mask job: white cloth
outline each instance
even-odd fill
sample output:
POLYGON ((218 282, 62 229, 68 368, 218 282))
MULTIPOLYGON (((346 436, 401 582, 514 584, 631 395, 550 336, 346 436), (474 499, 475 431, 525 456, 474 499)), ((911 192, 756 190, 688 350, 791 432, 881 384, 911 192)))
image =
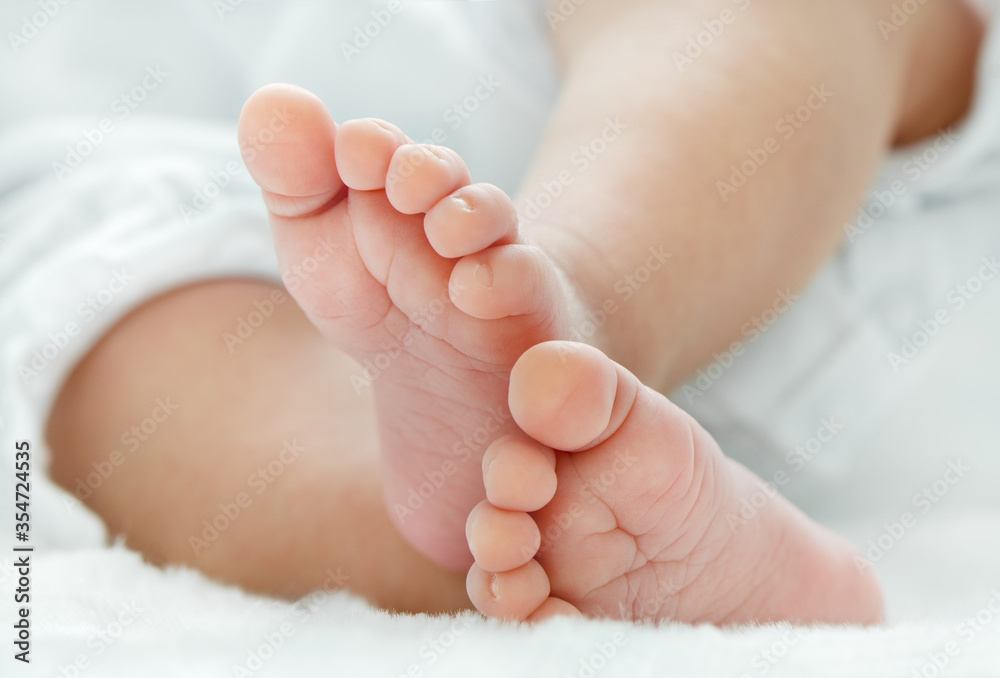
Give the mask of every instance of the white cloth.
POLYGON ((0 659, 0 670, 5 676, 163 678, 277 677, 422 678, 598 678, 798 678, 913 677, 984 678, 996 676, 1000 661, 1000 594, 990 593, 971 601, 968 609, 951 617, 872 628, 766 626, 737 629, 677 625, 637 626, 618 622, 563 618, 538 626, 501 625, 466 613, 458 616, 418 617, 379 612, 342 593, 311 595, 294 604, 267 600, 213 583, 192 570, 154 568, 124 548, 41 553, 34 570, 38 586, 32 666, 17 665, 6 651, 0 659))
MULTIPOLYGON (((952 130, 908 148, 896 150, 886 162, 865 204, 845 227, 845 244, 787 311, 785 290, 776 290, 774 307, 755 314, 738 344, 735 358, 726 350, 671 396, 715 434, 725 452, 751 466, 767 480, 786 481, 781 490, 814 515, 852 517, 886 502, 877 480, 860 476, 871 455, 889 459, 901 468, 894 480, 904 487, 919 487, 920 479, 960 451, 945 445, 934 458, 916 459, 902 450, 875 449, 876 442, 892 416, 915 389, 927 388, 920 365, 934 354, 945 349, 949 335, 973 321, 995 343, 1000 324, 975 315, 975 309, 1000 293, 1000 15, 996 15, 980 61, 976 99, 970 116, 952 130)), ((992 350, 976 354, 984 386, 997 381, 1000 366, 992 350)), ((990 438, 982 438, 972 448, 988 447, 990 438)))
POLYGON ((556 76, 537 0, 496 3, 465 3, 437 0, 401 5, 394 1, 282 3, 99 0, 64 4, 8 1, 0 11, 1 25, 21 28, 0 53, 0 88, 19 95, 7 97, 0 109, 0 377, 0 424, 4 437, 32 441, 37 476, 33 501, 36 540, 51 545, 94 544, 103 539, 103 528, 87 510, 41 477, 48 456, 42 433, 51 404, 72 367, 117 320, 158 293, 201 279, 241 275, 280 280, 260 195, 243 169, 236 144, 235 123, 245 99, 258 87, 277 80, 299 84, 320 95, 338 121, 367 115, 392 120, 416 140, 447 144, 461 153, 475 177, 513 191, 541 134, 556 88, 556 76), (25 22, 42 27, 33 33, 25 22))

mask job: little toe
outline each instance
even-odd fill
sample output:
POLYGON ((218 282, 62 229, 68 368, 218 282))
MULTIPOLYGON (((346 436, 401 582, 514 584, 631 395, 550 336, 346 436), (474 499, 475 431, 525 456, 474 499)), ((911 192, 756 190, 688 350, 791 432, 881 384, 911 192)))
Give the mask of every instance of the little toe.
POLYGON ((489 446, 483 458, 484 483, 488 500, 495 507, 512 511, 532 512, 541 509, 551 500, 557 490, 557 479, 555 469, 555 454, 552 450, 524 436, 511 435, 500 438, 489 446))
POLYGON ((386 195, 395 209, 404 214, 416 214, 427 211, 446 196, 470 183, 469 172, 464 162, 455 152, 443 147, 424 144, 406 144, 397 148, 391 159, 386 176, 386 195))
POLYGON ((470 569, 467 578, 467 592, 474 606, 487 617, 516 621, 523 621, 540 608, 549 597, 550 587, 548 576, 537 561, 532 560, 515 570, 496 573, 489 572, 474 564, 470 569))
POLYGON ((499 243, 513 243, 517 237, 518 219, 515 207, 509 197, 497 187, 489 184, 473 184, 459 189, 438 202, 427 211, 424 220, 425 235, 436 252, 445 258, 457 258, 465 256, 499 243))
POLYGON ((469 547, 477 564, 484 570, 492 572, 502 572, 518 568, 532 559, 540 547, 541 537, 537 525, 527 513, 515 511, 508 511, 496 508, 484 500, 474 508, 468 518, 466 533, 469 547))

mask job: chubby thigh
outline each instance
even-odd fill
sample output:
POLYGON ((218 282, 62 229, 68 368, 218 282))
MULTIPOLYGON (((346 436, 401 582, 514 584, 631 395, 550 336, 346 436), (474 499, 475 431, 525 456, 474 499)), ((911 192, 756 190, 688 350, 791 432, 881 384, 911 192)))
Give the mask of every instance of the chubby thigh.
POLYGON ((383 606, 404 610, 435 611, 468 606, 462 578, 439 570, 410 549, 393 530, 383 504, 371 390, 359 392, 350 381, 360 368, 320 336, 291 298, 271 283, 234 279, 206 282, 174 290, 145 304, 116 325, 75 368, 55 402, 47 427, 54 480, 83 501, 103 519, 112 534, 125 536, 126 543, 156 564, 188 564, 217 579, 269 594, 298 597, 315 590, 348 587, 383 606))

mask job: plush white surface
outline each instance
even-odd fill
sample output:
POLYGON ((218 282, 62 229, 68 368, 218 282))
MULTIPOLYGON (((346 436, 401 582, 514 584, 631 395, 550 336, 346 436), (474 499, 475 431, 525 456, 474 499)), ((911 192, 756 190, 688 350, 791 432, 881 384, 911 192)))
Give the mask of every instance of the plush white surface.
MULTIPOLYGON (((85 667, 84 676, 402 676, 593 676, 910 676, 954 643, 948 676, 989 676, 1000 670, 1000 624, 992 623, 973 636, 958 631, 961 618, 915 621, 874 629, 840 628, 796 629, 784 626, 732 630, 674 625, 638 627, 609 622, 558 620, 535 628, 503 626, 468 615, 451 618, 396 617, 374 611, 346 594, 317 595, 295 606, 252 597, 233 589, 216 585, 187 570, 162 571, 142 564, 137 556, 119 548, 38 557, 35 572, 37 592, 33 664, 26 673, 11 671, 3 675, 73 676, 72 662, 85 667), (119 625, 117 619, 134 609, 135 621, 119 625), (610 656, 605 667, 599 658, 603 653, 610 656), (267 657, 258 665, 253 655, 267 657), (586 667, 601 669, 588 675, 586 667)), ((993 605, 1000 612, 1000 595, 993 605)))
MULTIPOLYGON (((911 507, 908 497, 946 468, 942 460, 958 456, 973 469, 875 564, 885 587, 890 621, 884 627, 793 629, 785 626, 723 630, 672 625, 642 627, 588 620, 560 620, 533 628, 498 625, 469 615, 440 618, 393 616, 376 611, 345 593, 318 593, 294 605, 259 598, 216 584, 187 569, 155 569, 124 548, 39 551, 34 559, 34 640, 31 669, 4 669, 3 675, 74 676, 71 664, 82 655, 88 676, 326 676, 548 676, 860 676, 935 676, 934 659, 949 662, 947 676, 986 677, 1000 673, 1000 501, 993 489, 1000 472, 997 452, 1000 361, 993 350, 1000 311, 1000 284, 941 339, 915 367, 915 388, 871 447, 882 450, 855 477, 859 500, 881 489, 882 502, 875 508, 861 500, 859 515, 832 522, 859 545, 881 533, 881 524, 911 507), (243 674, 252 652, 272 656, 243 674), (601 665, 601 649, 613 655, 604 668, 588 674, 587 666, 601 665), (131 608, 136 614, 119 630, 119 617, 131 608), (100 633, 118 637, 106 644, 100 633)), ((3 593, 0 615, 9 629, 11 577, 9 557, 0 570, 3 593)), ((5 651, 2 666, 11 667, 10 651, 5 651)))

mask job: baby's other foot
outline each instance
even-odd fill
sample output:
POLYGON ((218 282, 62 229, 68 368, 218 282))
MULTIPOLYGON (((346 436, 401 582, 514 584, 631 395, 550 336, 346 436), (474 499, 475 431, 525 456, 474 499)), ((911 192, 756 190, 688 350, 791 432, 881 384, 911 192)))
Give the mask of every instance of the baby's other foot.
POLYGON ((575 613, 632 620, 672 620, 721 624, 779 620, 871 624, 881 618, 881 594, 872 574, 853 565, 854 548, 814 523, 781 497, 771 495, 761 480, 723 454, 713 439, 688 415, 596 349, 580 344, 552 341, 529 349, 514 366, 508 399, 512 416, 525 434, 507 435, 493 443, 483 459, 487 498, 470 515, 466 533, 476 561, 467 578, 468 595, 486 616, 519 620, 575 613), (758 495, 771 497, 749 521, 741 511, 743 499, 758 495))
POLYGON ((519 355, 538 342, 566 336, 567 297, 548 258, 519 234, 517 215, 510 198, 492 184, 473 184, 463 160, 447 148, 412 143, 397 127, 375 119, 352 120, 338 128, 321 102, 312 94, 291 85, 271 85, 256 92, 245 105, 239 124, 240 143, 249 172, 262 190, 270 217, 279 264, 287 288, 320 332, 362 364, 354 384, 375 389, 387 506, 403 536, 428 558, 450 569, 463 572, 472 562, 463 530, 469 511, 485 496, 480 461, 489 442, 514 429, 506 404, 510 370, 519 355))

